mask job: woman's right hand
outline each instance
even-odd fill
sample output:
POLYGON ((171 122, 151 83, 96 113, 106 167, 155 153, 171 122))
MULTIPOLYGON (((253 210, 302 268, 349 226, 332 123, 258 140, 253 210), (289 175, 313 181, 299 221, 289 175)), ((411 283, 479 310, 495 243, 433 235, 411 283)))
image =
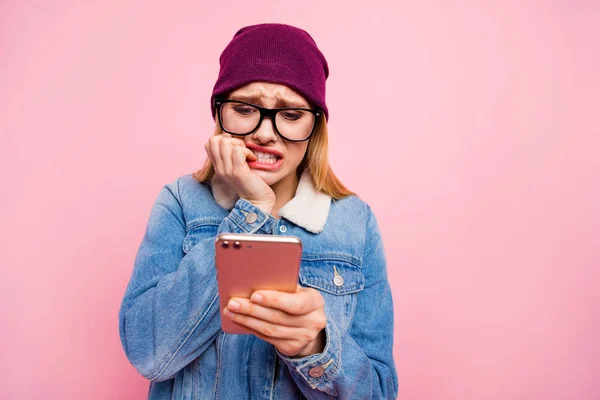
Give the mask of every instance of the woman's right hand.
POLYGON ((256 155, 245 146, 245 142, 226 133, 222 133, 211 137, 204 147, 215 169, 215 174, 237 193, 240 198, 243 198, 252 203, 268 214, 270 214, 275 204, 275 195, 272 189, 258 176, 252 172, 246 160, 253 161, 257 159, 256 155))

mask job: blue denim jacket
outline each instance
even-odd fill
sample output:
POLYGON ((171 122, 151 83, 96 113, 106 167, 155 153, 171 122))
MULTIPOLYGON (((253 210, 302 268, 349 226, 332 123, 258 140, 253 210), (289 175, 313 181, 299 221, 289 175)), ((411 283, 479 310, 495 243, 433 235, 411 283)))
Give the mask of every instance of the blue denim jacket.
POLYGON ((225 195, 218 195, 214 185, 197 183, 191 175, 182 176, 163 187, 152 209, 144 236, 135 260, 133 272, 120 309, 120 337, 127 357, 140 374, 150 380, 149 399, 353 399, 396 399, 398 383, 393 358, 393 307, 381 237, 376 220, 369 206, 355 196, 336 201, 311 189, 312 181, 306 172, 302 177, 295 198, 282 208, 279 219, 265 213, 244 199, 234 200, 227 209, 225 195), (300 284, 319 290, 325 300, 326 326, 326 345, 323 353, 301 358, 289 358, 278 352, 274 346, 252 335, 235 335, 222 333, 214 257, 214 240, 217 233, 293 234, 302 240, 303 250, 300 272, 300 284), (251 211, 258 215, 256 222, 248 223, 245 217, 251 211))

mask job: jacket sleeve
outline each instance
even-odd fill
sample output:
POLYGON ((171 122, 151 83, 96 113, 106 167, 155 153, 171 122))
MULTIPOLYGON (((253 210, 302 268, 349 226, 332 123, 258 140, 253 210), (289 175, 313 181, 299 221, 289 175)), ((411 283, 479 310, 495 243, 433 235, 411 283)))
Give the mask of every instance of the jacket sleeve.
MULTIPOLYGON (((133 271, 120 308, 119 317, 120 338, 128 359, 141 375, 152 381, 162 381, 170 379, 179 371, 200 355, 215 339, 221 328, 214 256, 214 237, 200 241, 184 256, 182 244, 186 234, 186 227, 179 195, 178 180, 163 187, 152 208, 144 236, 135 259, 133 271)), ((241 198, 219 226, 217 233, 262 233, 273 224, 273 218, 241 198), (252 223, 247 223, 244 217, 248 212, 256 212, 258 218, 252 223)))
POLYGON ((287 357, 278 352, 279 356, 288 367, 296 383, 305 396, 312 399, 328 399, 332 396, 341 399, 396 399, 398 391, 398 382, 393 357, 393 308, 392 297, 387 275, 385 256, 382 240, 376 219, 369 207, 366 228, 366 239, 363 261, 363 272, 365 276, 365 288, 358 293, 353 323, 347 332, 342 332, 327 315, 326 334, 326 346, 322 353, 298 359, 287 357))

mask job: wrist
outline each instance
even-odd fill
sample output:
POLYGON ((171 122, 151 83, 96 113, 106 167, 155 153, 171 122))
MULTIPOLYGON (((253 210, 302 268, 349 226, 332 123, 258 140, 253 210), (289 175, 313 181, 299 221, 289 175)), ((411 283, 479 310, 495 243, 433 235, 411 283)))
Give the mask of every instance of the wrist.
POLYGON ((319 354, 323 352, 325 348, 326 341, 325 334, 325 329, 322 329, 315 339, 311 342, 299 353, 294 358, 301 358, 310 356, 315 354, 319 354))
POLYGON ((244 199, 251 203, 265 213, 265 214, 270 215, 275 205, 275 201, 259 201, 246 198, 244 199))

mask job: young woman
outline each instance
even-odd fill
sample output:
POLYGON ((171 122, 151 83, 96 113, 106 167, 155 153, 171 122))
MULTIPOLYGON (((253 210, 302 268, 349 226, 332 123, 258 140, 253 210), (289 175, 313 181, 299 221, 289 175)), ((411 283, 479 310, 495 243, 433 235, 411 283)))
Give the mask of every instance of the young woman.
POLYGON ((368 205, 345 188, 329 168, 327 154, 327 128, 328 110, 325 103, 325 82, 329 73, 327 62, 310 35, 301 29, 281 24, 262 24, 241 28, 220 56, 220 72, 210 102, 216 122, 215 133, 204 146, 209 159, 199 172, 180 177, 162 189, 153 207, 120 311, 120 337, 129 360, 150 382, 149 399, 389 399, 397 396, 397 377, 393 360, 393 308, 382 242, 376 219, 368 205), (294 293, 263 290, 253 293, 250 299, 234 298, 220 314, 214 258, 214 239, 218 233, 293 235, 302 239, 303 249, 298 290, 294 293), (221 329, 222 317, 253 330, 253 335, 224 334, 221 329))

